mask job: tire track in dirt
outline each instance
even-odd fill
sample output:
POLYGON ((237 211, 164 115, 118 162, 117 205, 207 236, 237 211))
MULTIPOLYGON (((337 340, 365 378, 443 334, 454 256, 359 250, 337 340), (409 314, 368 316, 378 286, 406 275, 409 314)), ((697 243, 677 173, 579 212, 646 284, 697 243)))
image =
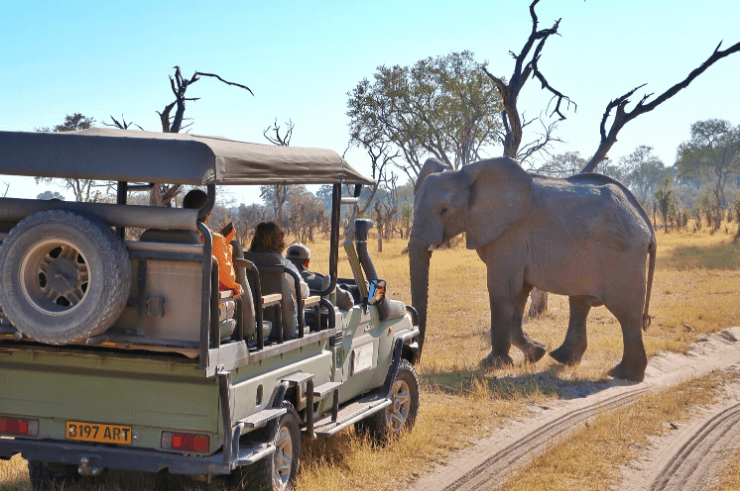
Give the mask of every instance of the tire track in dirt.
MULTIPOLYGON (((594 391, 578 395, 571 399, 564 399, 547 402, 549 407, 539 406, 525 420, 514 421, 495 430, 488 436, 470 444, 466 449, 456 452, 452 459, 438 465, 430 472, 418 477, 407 487, 407 491, 464 491, 493 489, 500 486, 512 472, 546 450, 552 440, 563 436, 600 412, 609 410, 628 404, 647 392, 671 386, 684 380, 700 376, 714 370, 740 367, 740 327, 735 327, 699 338, 687 353, 665 353, 650 359, 645 382, 638 385, 613 379, 594 391)), ((704 489, 701 485, 686 488, 685 479, 690 475, 702 476, 708 468, 706 462, 714 459, 713 471, 722 466, 718 456, 718 451, 736 447, 740 437, 740 385, 734 400, 712 408, 718 419, 712 423, 700 418, 680 429, 680 436, 669 450, 664 450, 639 473, 638 479, 629 483, 629 491, 639 489, 696 491, 704 489), (706 456, 709 446, 716 449, 711 458, 706 456), (667 460, 674 454, 678 454, 670 465, 667 460), (659 479, 657 471, 666 469, 659 479), (674 473, 684 477, 671 478, 674 473), (660 479, 668 480, 664 485, 660 479), (721 436, 724 431, 729 437, 721 436)))
POLYGON ((611 410, 630 403, 649 390, 650 386, 643 386, 602 400, 594 404, 567 413, 541 426, 524 437, 493 454, 454 482, 443 489, 443 491, 468 491, 492 489, 500 484, 502 478, 510 472, 511 468, 524 459, 529 459, 547 446, 554 439, 576 429, 578 425, 606 410, 611 410))
POLYGON ((720 461, 717 454, 723 450, 735 448, 740 436, 740 402, 716 414, 703 424, 680 448, 672 457, 649 488, 650 491, 684 490, 705 489, 708 480, 713 477, 720 461))

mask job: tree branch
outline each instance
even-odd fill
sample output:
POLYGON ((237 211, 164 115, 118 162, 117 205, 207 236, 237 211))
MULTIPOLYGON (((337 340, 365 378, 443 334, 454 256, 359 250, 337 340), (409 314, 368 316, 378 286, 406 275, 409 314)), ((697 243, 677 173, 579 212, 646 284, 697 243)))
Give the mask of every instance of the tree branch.
POLYGON ((713 64, 726 56, 740 51, 740 41, 724 51, 720 51, 721 41, 707 60, 694 70, 683 80, 670 88, 650 103, 645 103, 653 94, 644 95, 631 111, 627 112, 625 106, 630 102, 628 98, 644 85, 639 86, 620 97, 609 102, 602 119, 600 127, 601 140, 599 146, 591 159, 581 172, 592 172, 605 157, 610 149, 617 140, 617 134, 625 124, 642 114, 651 111, 686 87, 697 77, 713 64), (606 130, 606 122, 611 112, 615 108, 615 116, 608 134, 606 130))
POLYGON ((254 96, 254 94, 250 88, 244 85, 238 83, 230 82, 224 79, 218 75, 216 74, 207 73, 203 72, 195 72, 197 73, 193 76, 198 75, 212 77, 216 78, 222 82, 228 85, 236 86, 244 89, 248 91, 254 96))
POLYGON ((553 35, 559 35, 558 30, 561 19, 556 20, 551 28, 538 30, 538 18, 534 9, 540 0, 534 0, 529 7, 532 24, 531 32, 521 51, 518 55, 510 52, 515 60, 515 67, 511 78, 507 84, 503 79, 491 74, 484 65, 483 69, 486 74, 493 82, 501 95, 505 110, 502 114, 502 118, 505 129, 503 143, 505 156, 516 158, 521 144, 523 132, 523 126, 518 112, 517 103, 519 93, 531 75, 539 80, 543 88, 551 92, 557 100, 553 113, 558 115, 561 121, 566 118, 561 111, 561 101, 566 100, 570 104, 575 104, 566 96, 552 87, 538 68, 538 62, 547 39, 553 35), (534 52, 530 61, 526 61, 533 47, 534 52))

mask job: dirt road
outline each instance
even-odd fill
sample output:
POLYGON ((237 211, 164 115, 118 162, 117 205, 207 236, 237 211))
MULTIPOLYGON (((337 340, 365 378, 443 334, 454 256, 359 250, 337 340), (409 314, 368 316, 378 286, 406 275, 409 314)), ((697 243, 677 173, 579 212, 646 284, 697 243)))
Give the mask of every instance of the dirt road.
MULTIPOLYGON (((703 375, 715 369, 735 367, 740 368, 740 326, 701 338, 686 355, 670 353, 650 359, 645 381, 639 384, 615 380, 603 384, 589 383, 574 388, 562 398, 546 406, 532 407, 530 416, 501 428, 492 435, 459 452, 446 465, 439 465, 410 486, 407 491, 460 491, 494 489, 501 484, 508 474, 544 450, 551 440, 577 428, 599 412, 623 405, 649 391, 666 387, 687 379, 703 375)), ((622 470, 624 481, 621 490, 672 490, 695 491, 704 490, 722 465, 723 452, 734 450, 740 442, 740 404, 740 383, 728 386, 728 398, 718 405, 704 409, 693 419, 665 437, 655 440, 643 459, 622 470)))

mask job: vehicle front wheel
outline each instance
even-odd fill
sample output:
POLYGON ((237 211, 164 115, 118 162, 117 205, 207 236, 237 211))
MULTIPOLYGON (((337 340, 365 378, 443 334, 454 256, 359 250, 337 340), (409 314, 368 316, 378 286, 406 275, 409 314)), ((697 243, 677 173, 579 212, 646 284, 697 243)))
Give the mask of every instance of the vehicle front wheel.
POLYGON ((370 436, 375 443, 384 444, 391 439, 397 436, 403 431, 412 429, 417 416, 420 401, 419 378, 412 364, 405 359, 401 362, 389 396, 392 403, 370 417, 356 423, 355 428, 358 433, 370 436))
POLYGON ((276 449, 273 454, 253 464, 238 469, 234 471, 235 476, 240 483, 244 491, 286 491, 293 490, 300 464, 301 436, 297 414, 292 404, 284 401, 283 406, 287 409, 287 413, 280 418, 276 435, 273 441, 276 449))

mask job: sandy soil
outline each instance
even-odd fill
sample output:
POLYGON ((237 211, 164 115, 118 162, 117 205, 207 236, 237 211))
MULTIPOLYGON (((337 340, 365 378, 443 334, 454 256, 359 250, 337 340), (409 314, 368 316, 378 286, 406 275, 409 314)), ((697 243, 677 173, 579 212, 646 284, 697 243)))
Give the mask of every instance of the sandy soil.
MULTIPOLYGON (((638 384, 614 379, 606 383, 586 383, 570 389, 559 399, 545 406, 533 406, 526 418, 500 428, 492 435, 455 454, 446 464, 441 464, 409 486, 407 491, 456 490, 477 490, 492 489, 499 485, 508 473, 527 462, 534 455, 544 450, 550 440, 577 428, 600 411, 627 403, 647 391, 659 389, 721 368, 740 367, 740 327, 734 327, 699 339, 687 354, 668 353, 650 359, 644 382, 638 384)), ((727 389, 727 398, 715 406, 703 408, 692 421, 683 424, 664 437, 655 440, 642 459, 623 469, 624 484, 619 491, 636 490, 674 490, 694 491, 705 490, 723 464, 723 452, 732 452, 740 442, 740 426, 734 423, 740 420, 740 384, 731 384, 727 389)))

